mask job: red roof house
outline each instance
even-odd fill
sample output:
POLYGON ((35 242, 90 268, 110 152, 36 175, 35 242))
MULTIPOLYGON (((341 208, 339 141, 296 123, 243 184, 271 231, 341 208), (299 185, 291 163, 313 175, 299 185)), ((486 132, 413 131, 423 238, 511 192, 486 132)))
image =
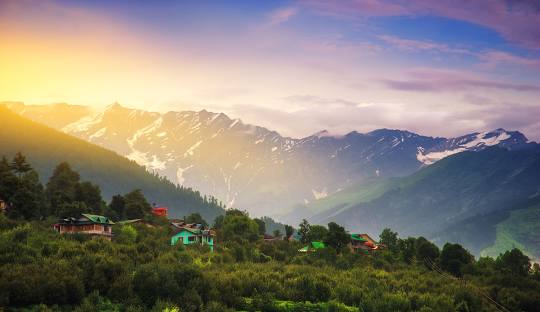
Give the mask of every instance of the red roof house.
POLYGON ((152 213, 157 216, 160 216, 167 217, 168 213, 168 208, 164 207, 155 207, 153 208, 152 209, 152 213))

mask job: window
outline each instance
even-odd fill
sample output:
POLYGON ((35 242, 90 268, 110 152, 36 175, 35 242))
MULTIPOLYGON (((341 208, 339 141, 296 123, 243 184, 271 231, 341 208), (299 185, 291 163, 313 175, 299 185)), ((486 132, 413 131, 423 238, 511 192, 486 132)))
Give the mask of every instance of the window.
POLYGON ((188 239, 189 242, 193 242, 197 239, 196 238, 195 236, 192 236, 188 237, 188 239))

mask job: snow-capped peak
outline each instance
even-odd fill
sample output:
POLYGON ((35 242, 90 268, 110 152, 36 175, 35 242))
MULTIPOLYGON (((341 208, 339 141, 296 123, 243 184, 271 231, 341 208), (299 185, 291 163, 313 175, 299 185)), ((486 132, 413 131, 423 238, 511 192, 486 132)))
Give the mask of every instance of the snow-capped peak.
POLYGON ((423 149, 419 148, 416 156, 417 160, 426 165, 432 164, 439 160, 451 155, 466 151, 478 151, 490 146, 499 145, 506 148, 511 148, 511 146, 504 143, 509 141, 513 144, 517 145, 526 143, 527 139, 519 132, 510 132, 500 128, 495 130, 486 132, 476 133, 456 138, 450 139, 438 146, 436 146, 426 151, 423 149))

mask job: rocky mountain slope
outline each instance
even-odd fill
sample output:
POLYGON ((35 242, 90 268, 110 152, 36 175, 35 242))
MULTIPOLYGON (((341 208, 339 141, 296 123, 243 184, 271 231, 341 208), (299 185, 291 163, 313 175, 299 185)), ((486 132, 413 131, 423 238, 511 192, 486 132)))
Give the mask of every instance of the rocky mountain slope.
POLYGON ((115 104, 99 112, 91 112, 88 108, 63 104, 40 106, 31 106, 18 103, 7 103, 10 108, 22 115, 114 151, 129 158, 176 183, 195 188, 206 194, 211 194, 224 201, 227 205, 245 209, 256 215, 282 215, 296 205, 311 202, 371 178, 382 177, 396 177, 408 175, 449 155, 469 150, 477 151, 494 145, 515 149, 527 145, 527 140, 520 132, 510 132, 500 129, 491 132, 471 134, 452 139, 428 137, 406 131, 382 129, 366 133, 351 132, 345 135, 335 136, 323 131, 301 139, 284 137, 266 128, 245 124, 240 120, 230 118, 224 114, 205 111, 190 111, 161 113, 132 109, 115 104))

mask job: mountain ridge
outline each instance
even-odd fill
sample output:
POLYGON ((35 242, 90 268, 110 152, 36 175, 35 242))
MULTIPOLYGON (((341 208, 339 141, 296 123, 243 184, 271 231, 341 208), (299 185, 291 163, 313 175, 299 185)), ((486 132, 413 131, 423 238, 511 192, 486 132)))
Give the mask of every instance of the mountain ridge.
POLYGON ((232 119, 223 113, 216 113, 205 110, 160 113, 128 108, 115 102, 102 111, 67 122, 69 118, 61 118, 63 124, 50 118, 44 118, 43 107, 18 106, 13 108, 20 114, 114 151, 129 158, 174 182, 198 189, 205 193, 215 195, 228 205, 248 210, 255 215, 267 215, 269 211, 275 216, 282 215, 296 205, 320 199, 363 180, 375 177, 396 177, 408 175, 449 155, 468 150, 481 150, 489 146, 500 145, 510 150, 529 143, 526 137, 519 132, 497 131, 475 133, 452 139, 419 135, 405 130, 379 129, 364 133, 354 131, 341 135, 334 135, 324 130, 303 138, 282 137, 279 133, 260 126, 245 124, 239 119, 232 119))

